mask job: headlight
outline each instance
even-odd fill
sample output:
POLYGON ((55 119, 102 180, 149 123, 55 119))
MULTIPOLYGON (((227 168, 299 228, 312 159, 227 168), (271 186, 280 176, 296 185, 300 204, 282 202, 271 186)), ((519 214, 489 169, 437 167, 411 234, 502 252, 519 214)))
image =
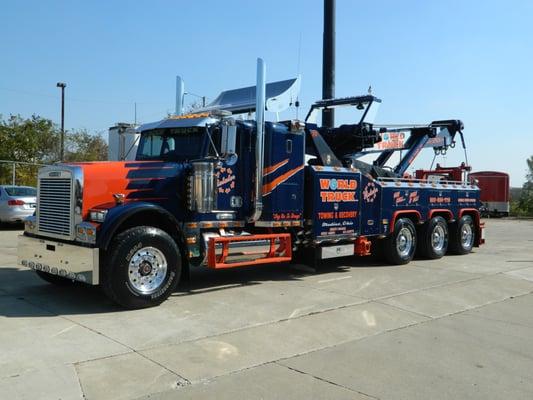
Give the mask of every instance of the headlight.
POLYGON ((37 229, 36 222, 36 216, 34 215, 30 216, 28 216, 24 221, 25 231, 31 233, 37 232, 36 231, 36 227, 37 229))
POLYGON ((90 220, 96 222, 101 223, 104 221, 107 214, 108 210, 90 210, 89 215, 90 213, 90 220))

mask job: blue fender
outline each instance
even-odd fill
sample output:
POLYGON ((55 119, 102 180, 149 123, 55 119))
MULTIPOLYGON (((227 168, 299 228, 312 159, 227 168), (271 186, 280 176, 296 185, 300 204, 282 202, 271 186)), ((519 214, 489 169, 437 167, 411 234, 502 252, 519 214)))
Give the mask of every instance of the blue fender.
POLYGON ((101 249, 107 249, 119 227, 128 219, 136 215, 144 212, 157 213, 175 227, 176 233, 180 231, 179 223, 173 215, 165 209, 157 204, 145 202, 134 202, 117 206, 109 209, 105 219, 99 230, 96 243, 96 246, 101 249))

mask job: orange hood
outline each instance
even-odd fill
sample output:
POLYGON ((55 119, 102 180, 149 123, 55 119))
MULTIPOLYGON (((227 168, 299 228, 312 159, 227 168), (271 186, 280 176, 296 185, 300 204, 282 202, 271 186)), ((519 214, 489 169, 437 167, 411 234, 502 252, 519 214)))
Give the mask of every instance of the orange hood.
POLYGON ((124 194, 125 202, 140 201, 162 201, 167 200, 177 192, 177 178, 184 166, 180 164, 157 161, 114 161, 112 162, 95 162, 69 163, 82 168, 83 174, 83 208, 82 213, 84 219, 88 218, 88 213, 91 208, 115 203, 114 194, 124 194))

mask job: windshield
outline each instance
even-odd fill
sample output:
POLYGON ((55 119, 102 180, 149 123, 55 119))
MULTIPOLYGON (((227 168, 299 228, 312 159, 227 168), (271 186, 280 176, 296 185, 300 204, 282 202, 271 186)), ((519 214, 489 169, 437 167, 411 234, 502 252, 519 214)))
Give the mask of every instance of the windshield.
POLYGON ((5 187, 5 189, 6 193, 10 196, 36 196, 37 192, 35 188, 29 187, 5 187))
POLYGON ((193 159, 202 157, 202 150, 204 143, 205 127, 181 127, 177 128, 156 129, 142 132, 136 159, 139 160, 169 160, 180 161, 193 159))

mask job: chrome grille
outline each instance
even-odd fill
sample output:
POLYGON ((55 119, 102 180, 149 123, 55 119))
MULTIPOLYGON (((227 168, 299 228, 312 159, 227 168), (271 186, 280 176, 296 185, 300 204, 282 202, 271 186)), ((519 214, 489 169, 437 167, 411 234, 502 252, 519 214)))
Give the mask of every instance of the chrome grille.
POLYGON ((72 237, 72 197, 72 179, 63 177, 59 178, 48 178, 42 177, 39 179, 38 194, 38 208, 37 212, 38 224, 38 231, 52 236, 67 237, 72 237))

